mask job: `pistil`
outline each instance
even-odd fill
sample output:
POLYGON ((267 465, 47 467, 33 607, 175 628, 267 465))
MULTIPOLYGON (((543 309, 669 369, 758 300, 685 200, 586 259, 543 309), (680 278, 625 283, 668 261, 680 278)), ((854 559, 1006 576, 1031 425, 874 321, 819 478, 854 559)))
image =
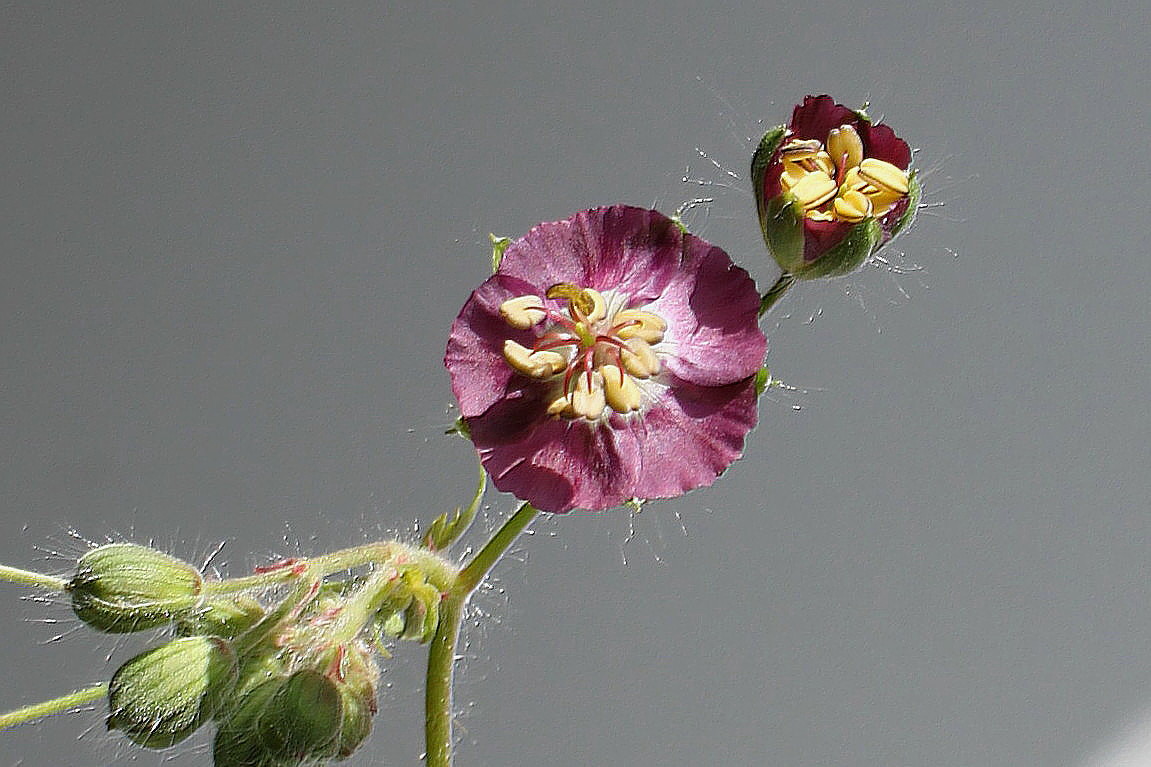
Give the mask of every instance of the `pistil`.
POLYGON ((503 356, 508 365, 518 373, 553 385, 556 389, 547 410, 552 416, 597 421, 612 413, 627 414, 642 410, 643 390, 638 382, 659 374, 661 363, 655 349, 663 340, 668 324, 658 315, 640 308, 619 308, 618 296, 610 301, 598 291, 562 282, 548 289, 545 300, 533 294, 515 297, 502 303, 498 311, 508 325, 519 330, 543 326, 536 342, 530 349, 510 339, 503 343, 503 356), (550 307, 546 299, 567 301, 563 311, 550 307))

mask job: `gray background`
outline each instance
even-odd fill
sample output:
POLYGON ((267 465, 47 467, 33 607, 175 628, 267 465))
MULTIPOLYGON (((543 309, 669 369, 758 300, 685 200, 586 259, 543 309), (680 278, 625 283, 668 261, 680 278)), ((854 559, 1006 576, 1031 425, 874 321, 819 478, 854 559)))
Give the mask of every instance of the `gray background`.
MULTIPOLYGON (((755 139, 806 93, 828 93, 886 118, 918 149, 929 205, 915 230, 886 252, 894 265, 792 293, 769 322, 772 371, 806 392, 774 393, 741 461, 713 488, 629 514, 573 515, 539 522, 477 600, 459 685, 462 765, 865 765, 1125 767, 1151 763, 1151 642, 1149 416, 1148 80, 1151 15, 1143 1, 1065 4, 969 2, 545 3, 477 4, 3 3, 0 13, 0 562, 64 572, 86 538, 152 539, 178 555, 200 558, 226 540, 216 564, 236 575, 274 555, 315 552, 398 532, 404 536, 471 493, 471 448, 441 433, 454 417, 441 357, 449 322, 488 270, 487 232, 513 235, 591 205, 625 201, 671 211, 689 197, 714 197, 687 220, 768 284, 776 276, 759 243, 745 170, 755 139)), ((59 604, 22 603, 23 589, 2 585, 0 700, 13 707, 104 678, 139 642, 92 639, 59 604)), ((96 711, 0 734, 0 763, 34 765, 159 764, 165 759, 103 735, 96 711)), ((422 648, 406 644, 388 665, 378 730, 352 764, 416 764, 420 752, 422 648)), ((206 764, 204 737, 175 750, 177 764, 206 764)), ((487 529, 512 506, 493 493, 487 529)))

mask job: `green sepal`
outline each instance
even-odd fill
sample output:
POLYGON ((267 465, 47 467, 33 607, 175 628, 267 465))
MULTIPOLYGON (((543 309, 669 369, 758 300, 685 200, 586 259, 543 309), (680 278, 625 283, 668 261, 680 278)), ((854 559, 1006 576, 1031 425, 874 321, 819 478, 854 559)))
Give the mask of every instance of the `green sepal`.
POLYGON ((177 621, 177 633, 183 636, 206 635, 234 639, 255 625, 265 615, 265 610, 258 600, 247 594, 209 596, 203 604, 177 621))
POLYGON ((444 434, 455 434, 469 440, 471 439, 470 434, 470 429, 464 418, 460 415, 456 420, 451 427, 445 430, 444 434))
POLYGON ((908 175, 908 203, 906 209, 892 227, 891 232, 892 238, 908 227, 916 218, 922 196, 922 189, 916 171, 912 170, 908 175))
POLYGON ((379 669, 368 651, 358 644, 347 645, 343 661, 342 673, 343 683, 338 686, 343 706, 342 718, 335 746, 335 759, 343 759, 351 755, 370 733, 374 717, 377 711, 376 692, 379 676, 379 669))
POLYGON ((384 636, 395 639, 401 637, 404 632, 406 623, 406 608, 403 610, 398 610, 388 615, 379 622, 380 631, 384 636))
POLYGON ((181 638, 135 656, 120 666, 110 681, 108 695, 109 707, 108 728, 122 731, 130 739, 140 745, 156 749, 169 747, 188 737, 227 703, 235 688, 238 676, 237 659, 231 645, 219 637, 197 636, 181 638))
POLYGON ((456 539, 463 519, 463 508, 458 506, 451 515, 445 512, 434 519, 423 539, 423 546, 434 551, 443 549, 456 539))
POLYGON ((281 677, 274 677, 256 685, 243 694, 226 715, 217 717, 218 725, 213 745, 213 767, 287 767, 302 764, 303 759, 284 760, 268 752, 259 737, 259 721, 285 680, 281 677))
POLYGON ((266 752, 280 759, 302 756, 324 758, 334 755, 343 715, 343 703, 336 682, 326 675, 310 668, 294 672, 268 701, 268 706, 259 719, 259 735, 266 752))
POLYGON ((203 577, 193 565, 156 549, 129 543, 113 543, 90 550, 79 559, 76 572, 66 588, 71 597, 72 607, 77 617, 95 629, 109 633, 124 633, 144 630, 170 623, 197 608, 202 600, 203 577))
POLYGON ((760 396, 772 385, 772 379, 770 370, 766 365, 757 371, 755 379, 756 396, 760 396))
POLYGON ((766 132, 761 139, 753 155, 750 170, 753 191, 757 204, 757 209, 761 215, 764 208, 763 193, 763 179, 774 155, 781 143, 787 129, 783 124, 766 132))
POLYGON ((803 280, 844 275, 855 271, 879 246, 883 241, 883 229, 875 218, 866 218, 851 228, 842 241, 805 267, 795 272, 796 277, 803 280))
POLYGON ((783 193, 768 201, 760 214, 761 231, 769 251, 776 263, 783 271, 799 277, 804 267, 804 246, 805 242, 804 221, 800 206, 796 203, 793 196, 787 193, 783 193))
POLYGON ((497 271, 503 258, 504 253, 513 241, 511 238, 498 236, 489 232, 489 238, 492 248, 492 255, 491 259, 493 272, 497 271))

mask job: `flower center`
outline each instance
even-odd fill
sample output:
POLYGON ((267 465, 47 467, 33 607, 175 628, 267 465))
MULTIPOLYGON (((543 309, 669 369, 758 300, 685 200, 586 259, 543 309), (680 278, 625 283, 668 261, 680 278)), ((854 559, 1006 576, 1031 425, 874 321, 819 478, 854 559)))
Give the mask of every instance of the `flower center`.
POLYGON ((627 414, 642 409, 644 394, 639 382, 654 377, 662 366, 654 348, 662 341, 668 324, 658 314, 627 306, 622 296, 606 296, 596 290, 561 282, 549 288, 545 298, 567 300, 565 309, 555 309, 539 296, 525 295, 506 300, 500 307, 500 314, 509 325, 520 330, 540 326, 542 331, 531 349, 509 339, 504 341, 502 353, 508 365, 521 374, 555 384, 555 394, 547 406, 548 413, 556 417, 598 420, 613 413, 627 414))
POLYGON ((874 158, 864 158, 863 143, 852 125, 843 125, 830 131, 825 142, 795 139, 784 145, 780 151, 783 167, 780 182, 782 189, 790 192, 810 220, 857 223, 870 216, 881 217, 909 192, 907 173, 893 164, 874 158))

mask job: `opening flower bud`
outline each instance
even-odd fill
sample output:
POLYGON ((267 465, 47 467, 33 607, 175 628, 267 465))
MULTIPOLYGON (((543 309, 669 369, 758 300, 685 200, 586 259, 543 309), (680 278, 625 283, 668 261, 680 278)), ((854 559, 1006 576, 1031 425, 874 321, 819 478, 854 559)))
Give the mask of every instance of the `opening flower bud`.
POLYGON ((138 744, 151 748, 166 748, 187 738, 224 705, 234 690, 238 675, 236 656, 228 642, 217 637, 198 636, 178 639, 133 657, 116 671, 109 685, 109 707, 108 728, 123 731, 126 736, 138 744))
POLYGON ((192 565, 158 550, 130 543, 115 543, 92 549, 80 558, 76 572, 67 587, 75 614, 87 624, 98 630, 110 633, 123 633, 143 630, 166 624, 189 613, 200 605, 203 579, 199 571, 192 565))
POLYGON ((919 205, 920 187, 911 163, 911 149, 889 126, 874 122, 863 112, 837 104, 828 96, 809 96, 794 109, 791 123, 766 132, 752 159, 751 173, 763 237, 770 253, 784 273, 797 280, 849 274, 911 223, 919 205))

